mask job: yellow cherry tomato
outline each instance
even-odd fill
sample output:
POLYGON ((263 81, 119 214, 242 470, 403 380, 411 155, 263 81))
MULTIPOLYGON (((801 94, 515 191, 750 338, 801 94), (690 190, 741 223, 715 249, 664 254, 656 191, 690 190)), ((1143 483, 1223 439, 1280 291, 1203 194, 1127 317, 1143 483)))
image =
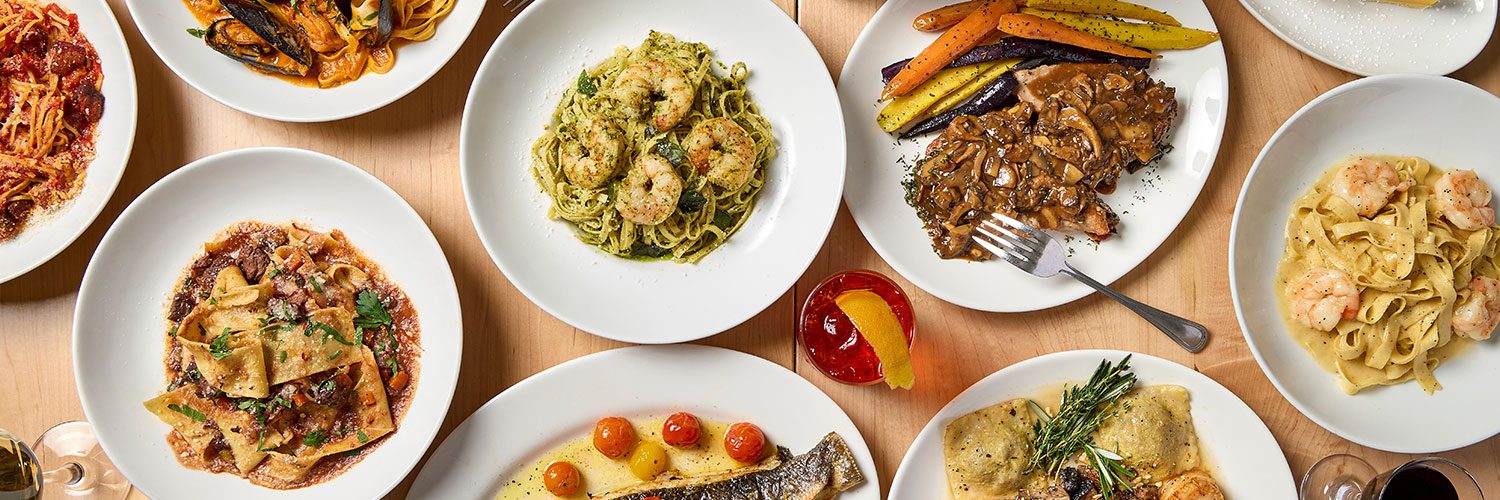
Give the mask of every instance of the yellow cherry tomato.
POLYGON ((649 441, 643 441, 630 453, 629 462, 630 470, 635 476, 644 481, 649 481, 666 471, 668 464, 668 459, 665 449, 661 446, 649 441))

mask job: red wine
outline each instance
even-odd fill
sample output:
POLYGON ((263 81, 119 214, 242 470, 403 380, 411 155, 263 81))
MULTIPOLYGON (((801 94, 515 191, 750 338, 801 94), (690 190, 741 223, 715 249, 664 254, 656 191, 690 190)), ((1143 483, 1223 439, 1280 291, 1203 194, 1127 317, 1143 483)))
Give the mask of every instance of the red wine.
MULTIPOLYGON (((1423 465, 1415 465, 1394 473, 1376 498, 1380 500, 1459 500, 1458 492, 1453 484, 1443 473, 1423 465)), ((1376 479, 1377 484, 1381 478, 1376 479)))

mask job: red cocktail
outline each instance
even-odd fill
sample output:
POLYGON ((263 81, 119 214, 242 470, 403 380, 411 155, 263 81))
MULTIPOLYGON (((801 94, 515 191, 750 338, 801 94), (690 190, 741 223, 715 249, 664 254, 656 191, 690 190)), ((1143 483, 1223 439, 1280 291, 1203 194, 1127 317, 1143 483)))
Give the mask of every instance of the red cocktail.
POLYGON ((881 274, 865 270, 855 270, 836 274, 824 280, 808 296, 802 308, 798 327, 801 344, 807 356, 819 370, 829 377, 844 383, 856 385, 873 384, 884 380, 884 370, 874 349, 850 319, 836 304, 835 299, 842 293, 854 290, 867 290, 883 298, 899 322, 909 348, 914 338, 915 321, 911 303, 903 291, 893 282, 881 274))

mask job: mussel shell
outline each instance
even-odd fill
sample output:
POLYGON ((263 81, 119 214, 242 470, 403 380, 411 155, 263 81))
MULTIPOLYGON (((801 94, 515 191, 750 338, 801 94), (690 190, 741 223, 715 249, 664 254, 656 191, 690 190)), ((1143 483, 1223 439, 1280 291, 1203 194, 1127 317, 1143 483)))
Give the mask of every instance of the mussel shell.
MULTIPOLYGON (((360 15, 352 5, 356 3, 362 3, 377 2, 378 6, 374 12, 374 37, 364 39, 367 45, 378 47, 386 45, 389 41, 394 30, 394 23, 393 0, 352 0, 350 16, 353 18, 360 15)), ((363 24, 371 19, 352 19, 363 24)), ((367 16, 371 14, 363 14, 367 16)))
POLYGON ((313 60, 313 52, 301 31, 285 24, 256 0, 221 0, 221 3, 233 18, 243 23, 278 50, 304 66, 312 65, 313 60))
POLYGON ((204 34, 204 42, 216 51, 234 60, 261 70, 281 74, 298 76, 305 75, 308 66, 300 64, 296 67, 289 67, 279 66, 270 62, 275 59, 278 51, 268 43, 264 45, 246 44, 237 43, 228 36, 227 31, 237 25, 248 27, 245 23, 233 18, 224 18, 212 23, 204 34))

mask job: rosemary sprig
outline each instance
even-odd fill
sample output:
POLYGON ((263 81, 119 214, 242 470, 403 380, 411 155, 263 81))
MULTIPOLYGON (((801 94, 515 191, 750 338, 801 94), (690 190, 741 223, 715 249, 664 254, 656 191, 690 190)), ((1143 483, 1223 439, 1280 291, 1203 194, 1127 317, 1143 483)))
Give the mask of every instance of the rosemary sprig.
POLYGON ((1040 405, 1033 401, 1028 404, 1040 419, 1033 427, 1033 453, 1029 460, 1028 468, 1044 470, 1055 477, 1069 460, 1080 454, 1099 474, 1101 493, 1108 500, 1117 489, 1127 484, 1134 474, 1120 464, 1122 458, 1116 453, 1093 445, 1090 437, 1102 423, 1116 413, 1115 401, 1135 387, 1137 377, 1131 372, 1128 355, 1117 363, 1103 360, 1086 384, 1065 389, 1056 415, 1048 415, 1040 405))

